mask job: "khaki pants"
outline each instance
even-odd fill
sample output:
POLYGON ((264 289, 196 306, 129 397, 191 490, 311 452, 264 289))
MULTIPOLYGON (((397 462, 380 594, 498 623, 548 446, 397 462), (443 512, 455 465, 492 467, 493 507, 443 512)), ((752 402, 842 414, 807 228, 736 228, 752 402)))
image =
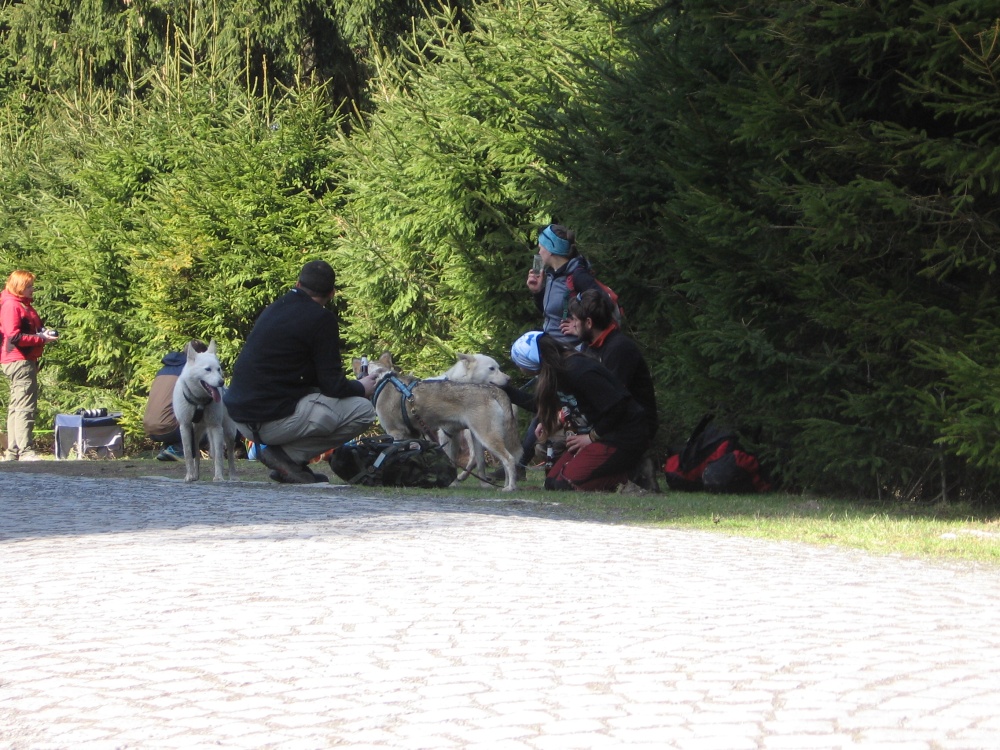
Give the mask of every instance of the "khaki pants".
POLYGON ((38 390, 38 383, 37 379, 38 361, 20 360, 14 362, 4 363, 1 369, 10 382, 10 391, 7 420, 8 458, 17 458, 26 454, 33 454, 33 430, 37 410, 38 390))
MULTIPOLYGON (((280 446, 292 461, 301 465, 332 448, 337 448, 347 441, 357 436, 373 424, 376 418, 374 408, 368 399, 362 397, 336 398, 327 397, 317 392, 301 398, 293 414, 288 417, 259 424, 260 440, 266 445, 280 446)), ((249 424, 237 423, 237 427, 247 439, 254 440, 253 430, 249 424)))

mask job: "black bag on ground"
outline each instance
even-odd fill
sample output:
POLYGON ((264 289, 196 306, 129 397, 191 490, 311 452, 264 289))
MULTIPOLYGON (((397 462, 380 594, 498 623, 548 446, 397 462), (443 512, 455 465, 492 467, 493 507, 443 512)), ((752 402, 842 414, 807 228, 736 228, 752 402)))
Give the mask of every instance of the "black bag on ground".
POLYGON ((349 483, 367 486, 384 486, 438 488, 449 486, 457 478, 457 469, 440 445, 425 439, 396 440, 390 435, 354 439, 337 449, 329 459, 332 471, 341 479, 349 483))
POLYGON ((712 424, 713 415, 709 414, 702 419, 683 448, 668 455, 664 467, 665 479, 670 489, 685 491, 703 491, 723 493, 745 493, 768 492, 772 485, 764 478, 757 458, 741 449, 735 431, 712 424))

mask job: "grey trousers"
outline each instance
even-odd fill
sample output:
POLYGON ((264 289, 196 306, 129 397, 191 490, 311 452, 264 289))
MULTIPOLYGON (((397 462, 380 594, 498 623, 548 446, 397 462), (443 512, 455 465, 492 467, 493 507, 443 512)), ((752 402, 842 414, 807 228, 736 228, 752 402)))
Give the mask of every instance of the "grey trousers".
POLYGON ((1 366, 4 374, 10 382, 10 391, 7 421, 8 458, 16 458, 23 454, 33 454, 33 430, 37 410, 38 392, 38 361, 19 360, 13 362, 5 363, 1 366))
MULTIPOLYGON (((293 414, 288 417, 259 424, 259 437, 265 445, 280 446, 294 463, 302 464, 330 449, 339 447, 345 442, 359 435, 374 423, 376 416, 374 408, 368 399, 362 397, 336 398, 327 397, 317 392, 308 395, 300 399, 293 414)), ((238 429, 247 439, 254 440, 253 431, 250 424, 236 422, 238 429)))

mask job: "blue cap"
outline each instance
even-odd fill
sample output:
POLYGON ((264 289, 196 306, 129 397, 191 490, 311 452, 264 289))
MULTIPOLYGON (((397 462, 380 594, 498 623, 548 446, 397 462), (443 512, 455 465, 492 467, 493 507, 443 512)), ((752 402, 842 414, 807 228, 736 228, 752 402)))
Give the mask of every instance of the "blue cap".
POLYGON ((540 371, 540 355, 538 345, 538 339, 545 333, 538 331, 532 331, 524 334, 515 341, 511 349, 511 359, 519 368, 535 372, 540 371))

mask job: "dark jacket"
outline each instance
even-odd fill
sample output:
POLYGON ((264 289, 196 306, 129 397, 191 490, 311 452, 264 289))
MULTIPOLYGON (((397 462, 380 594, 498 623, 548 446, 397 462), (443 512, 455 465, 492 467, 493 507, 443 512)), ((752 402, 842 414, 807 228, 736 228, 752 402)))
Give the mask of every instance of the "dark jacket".
POLYGON ((559 373, 557 381, 558 391, 576 397, 578 407, 588 425, 594 429, 601 441, 624 447, 644 450, 650 437, 643 428, 647 422, 644 409, 612 372, 595 359, 579 354, 567 356, 565 369, 559 373))
POLYGON ((320 305, 304 293, 293 289, 268 306, 258 319, 235 363, 224 401, 230 415, 235 421, 250 424, 267 422, 290 416, 301 398, 310 393, 318 391, 327 396, 341 398, 365 395, 363 384, 345 376, 340 349, 339 324, 335 313, 320 305))
POLYGON ((658 429, 658 416, 654 385, 648 366, 635 342, 627 336, 616 326, 601 339, 586 347, 584 352, 593 355, 620 380, 645 411, 645 421, 648 427, 648 434, 651 440, 658 429))

